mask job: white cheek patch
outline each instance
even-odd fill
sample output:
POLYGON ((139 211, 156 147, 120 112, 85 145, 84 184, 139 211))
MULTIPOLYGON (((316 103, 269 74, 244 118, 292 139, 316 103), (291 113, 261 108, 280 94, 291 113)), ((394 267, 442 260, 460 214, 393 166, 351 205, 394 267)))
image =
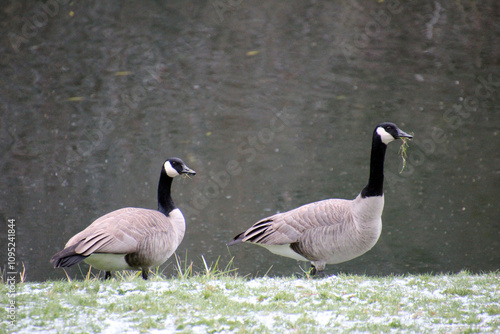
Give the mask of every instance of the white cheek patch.
POLYGON ((179 173, 174 169, 169 161, 166 161, 164 165, 164 168, 166 172, 169 177, 173 178, 179 175, 179 173))
POLYGON ((389 143, 395 140, 396 139, 383 128, 382 127, 378 127, 377 130, 377 134, 381 137, 381 141, 385 144, 387 145, 389 143))

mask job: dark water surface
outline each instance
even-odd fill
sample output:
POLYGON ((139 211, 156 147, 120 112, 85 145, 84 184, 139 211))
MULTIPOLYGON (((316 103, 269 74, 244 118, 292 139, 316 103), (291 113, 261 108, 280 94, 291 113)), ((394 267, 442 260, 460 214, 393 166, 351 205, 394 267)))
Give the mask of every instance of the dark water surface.
MULTIPOLYGON (((386 157, 385 207, 380 242, 367 254, 348 263, 327 266, 328 274, 343 272, 377 275, 412 273, 497 270, 500 266, 500 101, 500 4, 496 1, 429 2, 425 1, 146 1, 50 1, 4 1, 0 6, 0 30, 1 196, 1 264, 7 269, 8 219, 15 219, 16 263, 18 269, 25 265, 28 280, 65 278, 63 270, 54 270, 48 260, 71 237, 104 213, 126 206, 155 208, 157 184, 162 162, 171 155, 183 158, 198 174, 190 179, 175 179, 173 186, 174 199, 185 215, 188 229, 177 254, 202 269, 202 254, 209 263, 220 257, 223 265, 233 256, 240 275, 290 275, 301 271, 296 261, 274 255, 259 247, 243 244, 228 250, 224 243, 262 217, 326 198, 354 198, 367 182, 371 134, 377 122, 392 121, 416 136, 408 151, 408 166, 402 174, 397 142, 389 147, 386 157)), ((164 267, 167 276, 176 272, 171 258, 164 267)), ((69 271, 72 276, 80 276, 78 267, 69 271)))

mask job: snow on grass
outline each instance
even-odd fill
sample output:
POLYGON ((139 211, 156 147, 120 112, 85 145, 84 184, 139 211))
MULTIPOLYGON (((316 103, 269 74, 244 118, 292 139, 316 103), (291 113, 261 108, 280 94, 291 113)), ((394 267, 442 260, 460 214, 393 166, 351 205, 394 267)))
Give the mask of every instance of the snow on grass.
MULTIPOLYGON (((14 329, 5 322, 0 323, 0 331, 23 333, 99 332, 112 333, 127 333, 148 332, 152 333, 265 332, 269 333, 290 331, 323 333, 340 332, 388 332, 392 331, 441 333, 456 332, 500 332, 500 299, 498 273, 479 275, 461 273, 456 275, 375 277, 353 276, 334 276, 318 280, 309 280, 301 278, 258 278, 250 280, 232 277, 211 278, 196 276, 185 279, 175 279, 145 282, 140 279, 129 281, 114 280, 110 282, 96 281, 27 283, 18 285, 16 298, 18 309, 18 322, 14 329)), ((6 287, 1 285, 2 291, 6 291, 6 287)))

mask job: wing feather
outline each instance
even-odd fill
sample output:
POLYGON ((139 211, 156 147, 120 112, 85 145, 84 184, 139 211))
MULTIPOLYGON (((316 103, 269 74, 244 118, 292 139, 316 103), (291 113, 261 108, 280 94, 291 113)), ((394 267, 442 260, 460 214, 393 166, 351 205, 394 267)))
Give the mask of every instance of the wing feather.
POLYGON ((138 246, 144 238, 156 233, 162 233, 172 225, 164 214, 158 211, 138 208, 124 208, 107 214, 97 219, 87 228, 70 239, 66 245, 66 248, 77 244, 75 250, 77 254, 88 255, 95 253, 109 253, 124 254, 136 252, 138 246))
POLYGON ((339 199, 330 199, 308 204, 284 213, 280 213, 260 220, 247 230, 233 239, 234 244, 238 238, 243 242, 248 242, 266 245, 275 245, 292 244, 300 241, 306 233, 311 239, 320 237, 327 227, 330 234, 342 228, 342 225, 346 218, 350 216, 350 206, 352 201, 339 199))

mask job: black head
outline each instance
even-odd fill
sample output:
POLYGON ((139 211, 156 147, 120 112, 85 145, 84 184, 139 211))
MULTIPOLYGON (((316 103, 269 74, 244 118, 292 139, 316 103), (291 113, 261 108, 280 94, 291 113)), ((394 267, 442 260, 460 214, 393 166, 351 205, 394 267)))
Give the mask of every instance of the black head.
POLYGON ((387 144, 396 139, 403 137, 411 139, 413 136, 408 134, 401 130, 393 123, 387 122, 385 122, 380 124, 376 127, 375 132, 380 138, 383 143, 387 145, 387 144))
POLYGON ((181 174, 194 175, 196 174, 196 172, 188 167, 186 165, 181 159, 177 158, 170 158, 165 161, 164 165, 164 169, 167 175, 172 178, 181 174))

